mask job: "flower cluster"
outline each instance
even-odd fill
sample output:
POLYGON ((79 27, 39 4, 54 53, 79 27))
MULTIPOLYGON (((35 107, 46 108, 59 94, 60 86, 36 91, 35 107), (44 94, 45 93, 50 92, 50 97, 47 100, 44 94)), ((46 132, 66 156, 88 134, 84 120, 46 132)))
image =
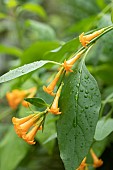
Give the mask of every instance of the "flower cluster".
POLYGON ((38 113, 32 114, 26 117, 20 119, 18 118, 13 117, 12 119, 13 125, 14 123, 14 128, 16 133, 19 137, 24 139, 27 143, 31 144, 35 144, 34 138, 37 132, 37 131, 42 129, 42 125, 44 117, 45 112, 44 114, 44 112, 40 112, 38 113))
MULTIPOLYGON (((66 59, 61 65, 61 67, 57 74, 55 76, 53 80, 47 87, 45 86, 43 86, 43 90, 47 93, 52 96, 55 96, 53 102, 44 112, 40 112, 37 114, 32 114, 24 118, 20 119, 13 117, 12 120, 16 132, 18 136, 24 139, 27 143, 31 144, 35 144, 34 139, 34 137, 38 130, 42 129, 41 128, 42 123, 44 119, 45 111, 47 112, 45 113, 51 112, 51 113, 56 115, 61 114, 60 108, 58 106, 60 96, 63 84, 62 82, 61 75, 62 77, 64 76, 66 72, 73 72, 72 68, 75 63, 83 54, 86 50, 87 49, 83 48, 75 55, 75 56, 70 59, 66 61, 66 59), (55 88, 59 80, 61 80, 59 83, 59 87, 56 91, 56 93, 54 92, 55 90, 55 88)), ((16 109, 19 104, 22 103, 23 106, 28 107, 29 105, 29 103, 23 100, 26 97, 30 98, 34 96, 36 92, 36 88, 35 87, 27 90, 13 90, 12 92, 8 92, 6 95, 8 102, 11 108, 16 109)), ((100 30, 88 35, 84 35, 84 33, 82 33, 79 37, 81 44, 85 47, 90 43, 90 41, 96 37, 97 37, 105 30, 103 29, 100 30)), ((82 170, 86 167, 87 167, 86 161, 86 157, 82 162, 78 170, 82 170)), ((94 167, 100 166, 102 163, 102 161, 97 161, 95 157, 94 167)), ((93 159, 94 157, 94 155, 92 151, 91 152, 93 159)))
POLYGON ((13 109, 17 109, 18 106, 21 102, 24 107, 28 107, 29 105, 29 103, 25 101, 24 100, 25 97, 28 97, 29 98, 34 96, 36 92, 36 87, 32 87, 34 88, 31 88, 27 90, 20 90, 16 89, 11 92, 7 92, 6 95, 7 101, 8 99, 9 106, 13 109))

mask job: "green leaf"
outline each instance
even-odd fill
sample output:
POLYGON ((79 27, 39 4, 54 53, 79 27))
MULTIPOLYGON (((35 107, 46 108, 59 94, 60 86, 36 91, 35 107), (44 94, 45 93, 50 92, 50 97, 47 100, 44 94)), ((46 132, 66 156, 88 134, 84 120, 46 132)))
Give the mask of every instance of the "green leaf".
POLYGON ((35 106, 39 107, 40 108, 49 106, 48 105, 43 99, 39 98, 26 98, 23 100, 25 100, 35 106))
POLYGON ((4 45, 0 44, 0 53, 3 53, 13 55, 19 57, 23 56, 22 55, 22 50, 16 47, 8 47, 4 45))
POLYGON ((21 7, 25 10, 30 11, 40 16, 41 17, 45 18, 46 16, 46 12, 45 11, 40 5, 31 3, 27 3, 25 4, 21 7))
POLYGON ((75 52, 76 52, 77 49, 80 43, 79 44, 78 38, 75 38, 65 43, 61 46, 56 49, 53 50, 47 53, 45 53, 44 57, 43 55, 43 59, 49 58, 47 59, 52 60, 59 62, 59 61, 63 61, 63 60, 67 58, 65 57, 69 57, 75 52))
MULTIPOLYGON (((25 64, 33 62, 39 60, 48 60, 46 59, 51 60, 49 59, 51 58, 47 57, 43 59, 43 55, 49 51, 59 47, 59 42, 54 41, 50 42, 52 41, 39 41, 41 42, 37 42, 31 45, 29 48, 25 50, 22 56, 22 63, 21 63, 22 65, 25 64)), ((52 60, 56 61, 53 57, 52 60)))
POLYGON ((99 141, 102 140, 110 134, 113 130, 113 119, 111 118, 104 117, 100 119, 97 124, 95 134, 94 136, 95 140, 99 141))
POLYGON ((76 66, 76 68, 75 72, 71 73, 66 79, 65 77, 64 85, 60 100, 60 106, 61 110, 60 110, 62 113, 57 125, 58 137, 58 141, 60 150, 60 154, 65 166, 66 170, 75 170, 80 164, 83 159, 87 154, 90 148, 93 141, 94 134, 96 126, 98 120, 99 112, 101 105, 101 101, 100 94, 97 83, 87 69, 85 65, 84 59, 82 59, 76 66))
POLYGON ((28 151, 29 147, 29 145, 23 141, 23 140, 18 137, 14 131, 15 130, 11 127, 3 140, 1 141, 0 146, 0 169, 3 170, 7 169, 8 170, 14 170, 22 159, 23 159, 28 151))
POLYGON ((27 20, 26 23, 27 28, 28 26, 30 37, 34 37, 35 40, 38 40, 36 39, 45 41, 49 40, 47 41, 51 40, 55 40, 56 38, 56 34, 52 27, 51 27, 48 25, 47 24, 36 21, 31 20, 27 20))
POLYGON ((42 60, 41 60, 39 61, 28 64, 25 65, 17 68, 13 70, 11 70, 5 74, 0 77, 0 83, 7 82, 8 81, 16 78, 31 72, 43 66, 48 63, 58 64, 60 64, 52 61, 44 60, 46 61, 42 60))

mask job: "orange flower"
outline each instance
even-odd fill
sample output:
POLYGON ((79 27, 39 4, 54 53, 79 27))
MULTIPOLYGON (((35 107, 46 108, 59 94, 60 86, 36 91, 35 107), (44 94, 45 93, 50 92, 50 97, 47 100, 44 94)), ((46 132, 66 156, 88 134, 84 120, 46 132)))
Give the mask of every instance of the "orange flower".
POLYGON ((17 89, 15 90, 11 91, 13 92, 8 92, 6 93, 6 97, 10 106, 12 109, 16 109, 18 105, 19 105, 26 95, 27 94, 26 91, 22 90, 21 91, 17 89))
POLYGON ((57 92, 52 105, 50 109, 48 109, 48 111, 54 114, 61 114, 61 112, 59 112, 58 103, 61 91, 63 83, 62 85, 61 83, 61 85, 57 92))
POLYGON ((79 39, 82 45, 82 46, 86 47, 88 43, 89 45, 90 41, 100 35, 104 30, 105 29, 101 29, 97 31, 96 31, 93 33, 88 35, 84 35, 84 31, 79 37, 79 39))
POLYGON ((30 115, 26 117, 20 119, 18 118, 13 117, 12 119, 12 123, 13 121, 15 131, 19 137, 23 137, 21 136, 26 133, 26 132, 33 124, 34 123, 32 118, 35 117, 35 114, 31 114, 33 115, 30 115))
POLYGON ((54 79, 48 86, 49 87, 43 86, 43 90, 49 94, 53 96, 55 95, 53 92, 54 89, 59 79, 61 74, 62 74, 63 69, 61 68, 57 74, 56 75, 54 79))
POLYGON ((42 127, 40 127, 37 125, 36 125, 30 130, 32 131, 30 131, 26 134, 21 137, 29 144, 35 144, 36 142, 34 140, 35 134, 36 136, 37 131, 42 129, 42 127))
POLYGON ((43 120, 43 116, 44 112, 41 112, 37 114, 32 114, 26 117, 20 119, 18 118, 13 117, 12 119, 13 125, 14 123, 14 128, 16 133, 19 137, 24 139, 27 143, 31 144, 35 144, 34 139, 34 137, 37 132, 37 131, 42 129, 41 124, 43 120), (28 131, 29 130, 31 131, 28 131))
POLYGON ((86 157, 85 157, 78 168, 75 170, 84 170, 87 165, 86 162, 86 157))
POLYGON ((71 70, 71 68, 74 64, 81 56, 83 54, 84 50, 83 50, 80 52, 74 57, 67 61, 65 60, 63 64, 62 62, 62 65, 65 69, 67 71, 73 72, 73 70, 71 70))
POLYGON ((29 105, 29 103, 25 101, 24 100, 25 97, 33 97, 35 95, 36 91, 36 87, 33 87, 33 88, 26 90, 20 90, 16 89, 11 92, 7 92, 6 95, 6 97, 11 108, 13 109, 17 109, 18 105, 22 102, 22 105, 26 107, 30 106, 29 105))
POLYGON ((92 149, 91 148, 90 152, 93 159, 93 166, 96 168, 101 166, 102 164, 103 166, 103 162, 100 158, 99 160, 98 158, 92 149))

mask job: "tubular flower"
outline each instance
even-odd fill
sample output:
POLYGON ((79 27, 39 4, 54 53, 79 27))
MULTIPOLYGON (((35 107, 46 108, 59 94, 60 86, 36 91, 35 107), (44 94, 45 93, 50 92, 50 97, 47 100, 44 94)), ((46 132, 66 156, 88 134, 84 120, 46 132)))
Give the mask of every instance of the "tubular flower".
POLYGON ((27 94, 26 91, 22 90, 21 91, 17 89, 16 89, 11 92, 7 92, 6 97, 10 106, 12 109, 16 109, 17 107, 21 102, 27 94))
POLYGON ((33 87, 33 88, 26 90, 20 90, 16 89, 11 92, 7 92, 6 95, 7 101, 8 99, 9 106, 13 109, 17 109, 18 105, 22 102, 23 106, 28 107, 29 105, 29 103, 25 101, 24 100, 25 97, 33 97, 35 95, 36 91, 36 87, 33 87))
POLYGON ((37 125, 35 125, 28 133, 22 136, 23 139, 29 144, 35 144, 36 142, 34 140, 35 134, 36 136, 37 131, 42 129, 42 127, 40 127, 37 125))
POLYGON ((97 31, 96 31, 93 33, 88 35, 84 35, 84 31, 79 37, 79 39, 82 45, 82 46, 86 47, 88 43, 89 45, 90 41, 100 35, 104 30, 105 29, 101 29, 97 31))
POLYGON ((58 90, 55 97, 52 105, 50 109, 48 109, 48 111, 54 114, 61 114, 61 112, 59 112, 58 103, 61 91, 63 83, 58 90))
POLYGON ((93 159, 93 166, 96 168, 101 166, 102 164, 103 166, 103 162, 100 158, 99 160, 98 158, 92 149, 91 148, 90 152, 93 159))
POLYGON ((53 92, 54 89, 59 79, 61 74, 62 74, 63 70, 62 67, 56 75, 54 79, 47 87, 45 86, 43 86, 43 90, 49 94, 53 96, 55 95, 53 92))
POLYGON ((14 123, 14 128, 16 133, 19 137, 24 139, 27 143, 31 144, 35 144, 34 139, 34 137, 37 132, 37 131, 42 129, 41 125, 43 118, 42 114, 44 113, 42 112, 38 113, 40 114, 32 114, 26 117, 20 119, 18 118, 13 117, 12 119, 13 125, 14 123))
POLYGON ((84 51, 83 49, 82 51, 77 54, 76 56, 71 59, 67 61, 65 59, 64 63, 62 63, 63 68, 64 67, 66 71, 73 72, 73 70, 71 70, 72 67, 76 61, 80 58, 84 51))
POLYGON ((86 161, 86 157, 85 157, 78 168, 75 170, 85 170, 85 167, 87 167, 86 161))

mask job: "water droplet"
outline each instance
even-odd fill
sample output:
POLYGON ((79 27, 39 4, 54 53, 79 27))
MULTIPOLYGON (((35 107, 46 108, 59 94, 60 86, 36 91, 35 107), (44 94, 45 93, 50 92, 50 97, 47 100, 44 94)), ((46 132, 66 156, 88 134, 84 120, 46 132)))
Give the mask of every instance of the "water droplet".
POLYGON ((78 100, 78 91, 75 96, 75 100, 78 100))
POLYGON ((80 92, 83 92, 83 89, 80 89, 80 92))
POLYGON ((85 106, 85 109, 88 109, 88 106, 85 106))
POLYGON ((79 68, 79 73, 81 73, 82 72, 79 68))
POLYGON ((81 111, 81 114, 84 110, 83 108, 81 111))
POLYGON ((87 75, 86 74, 84 78, 87 79, 90 77, 87 75))
POLYGON ((87 98, 88 96, 88 94, 85 94, 84 97, 87 98))
POLYGON ((91 87, 90 90, 93 90, 94 88, 95 87, 91 87))
POLYGON ((75 86, 78 87, 79 87, 80 84, 79 83, 75 86))
POLYGON ((87 95, 89 93, 86 89, 85 92, 87 95))

